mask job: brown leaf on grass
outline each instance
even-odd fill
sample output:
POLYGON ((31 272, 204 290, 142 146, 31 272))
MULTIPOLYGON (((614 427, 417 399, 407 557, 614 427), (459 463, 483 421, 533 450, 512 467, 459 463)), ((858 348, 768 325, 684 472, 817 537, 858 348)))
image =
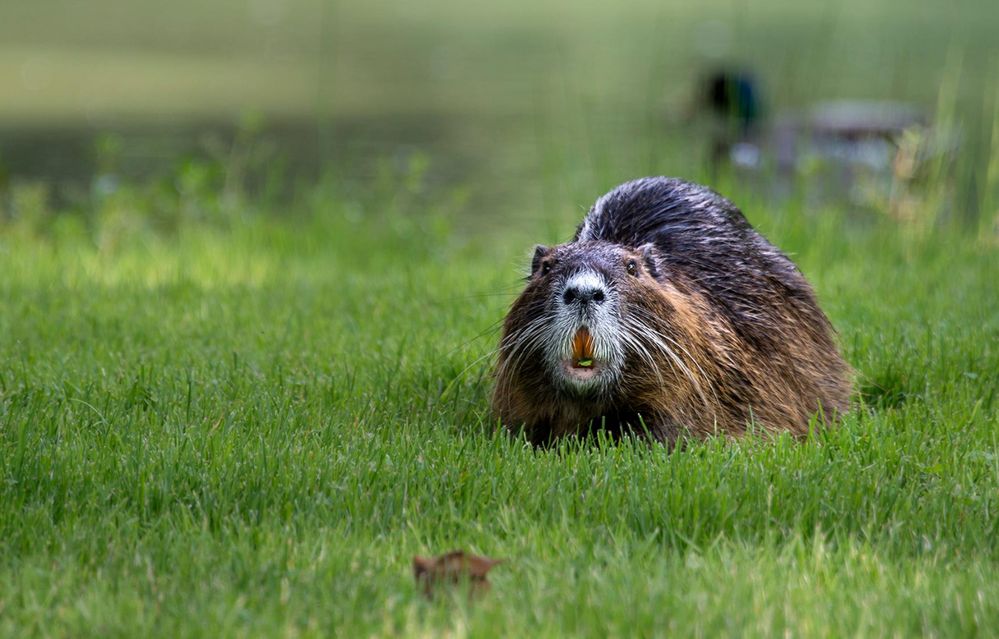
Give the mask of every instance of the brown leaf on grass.
POLYGON ((450 586, 467 581, 469 585, 469 596, 480 596, 491 588, 486 576, 490 569, 503 561, 475 555, 456 550, 436 557, 413 556, 414 578, 428 598, 432 597, 435 588, 439 586, 450 586))

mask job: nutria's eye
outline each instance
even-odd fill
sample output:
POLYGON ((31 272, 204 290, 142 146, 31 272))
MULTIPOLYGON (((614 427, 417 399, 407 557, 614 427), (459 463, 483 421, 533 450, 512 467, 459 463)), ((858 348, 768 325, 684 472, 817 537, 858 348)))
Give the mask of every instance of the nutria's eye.
POLYGON ((632 259, 628 261, 626 267, 629 274, 633 276, 637 276, 638 272, 637 262, 632 259))
POLYGON ((546 261, 542 263, 541 268, 541 275, 545 275, 550 272, 551 268, 551 263, 546 261))

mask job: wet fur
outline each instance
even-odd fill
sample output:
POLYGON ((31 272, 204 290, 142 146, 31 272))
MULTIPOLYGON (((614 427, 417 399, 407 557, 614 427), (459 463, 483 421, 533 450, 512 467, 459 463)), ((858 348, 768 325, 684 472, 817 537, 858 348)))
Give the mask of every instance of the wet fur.
POLYGON ((568 244, 538 251, 527 286, 506 317, 498 355, 493 410, 505 426, 537 444, 602 427, 615 435, 634 433, 672 444, 685 435, 742 434, 754 423, 761 429, 805 434, 812 416, 818 413, 828 421, 848 408, 851 370, 838 353, 830 323, 819 308, 812 289, 793 263, 750 226, 736 206, 705 187, 670 178, 647 178, 623 184, 598 200, 568 244), (619 360, 614 377, 592 392, 579 393, 552 374, 551 340, 555 304, 553 284, 540 274, 540 261, 556 258, 563 277, 581 269, 598 269, 605 277, 616 303, 618 331, 605 349, 617 349, 619 360), (622 270, 629 259, 642 265, 635 277, 622 270))

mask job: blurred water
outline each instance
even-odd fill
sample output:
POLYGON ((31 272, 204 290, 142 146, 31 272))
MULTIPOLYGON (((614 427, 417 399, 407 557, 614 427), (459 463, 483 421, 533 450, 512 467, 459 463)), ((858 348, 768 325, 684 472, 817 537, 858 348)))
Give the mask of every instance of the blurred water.
MULTIPOLYGON (((834 98, 907 101, 932 114, 941 102, 955 105, 971 140, 987 124, 994 95, 999 14, 991 0, 962 0, 952 5, 926 0, 848 0, 820 5, 774 0, 747 5, 718 0, 697 3, 639 0, 617 3, 512 0, 501 4, 391 0, 375 3, 311 0, 182 0, 164 5, 126 1, 6 0, 0 8, 0 170, 7 180, 44 179, 84 189, 109 160, 108 133, 115 141, 114 170, 126 178, 153 175, 187 155, 228 148, 248 117, 256 123, 257 138, 287 160, 290 174, 309 179, 324 166, 358 180, 370 179, 381 163, 419 152, 431 158, 430 179, 446 184, 472 183, 480 202, 544 204, 542 179, 579 175, 562 187, 585 201, 612 182, 639 174, 657 172, 704 176, 710 147, 697 121, 697 83, 708 69, 728 63, 755 70, 775 114, 834 98)), ((969 153, 980 162, 985 150, 969 153)))

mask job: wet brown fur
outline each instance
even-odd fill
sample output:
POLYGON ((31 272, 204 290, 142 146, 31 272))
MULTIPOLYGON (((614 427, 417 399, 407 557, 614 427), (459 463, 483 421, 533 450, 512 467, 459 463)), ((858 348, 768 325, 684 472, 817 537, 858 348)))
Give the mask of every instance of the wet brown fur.
MULTIPOLYGON (((781 280, 764 280, 745 296, 772 330, 752 332, 737 323, 686 269, 672 267, 666 259, 651 265, 646 260, 636 278, 619 271, 609 271, 610 285, 619 292, 621 316, 640 323, 668 341, 680 362, 651 347, 646 350, 655 360, 655 368, 634 349, 628 349, 615 392, 584 398, 559 391, 540 358, 510 351, 515 346, 511 336, 544 314, 551 292, 535 272, 506 317, 497 363, 492 409, 505 426, 515 432, 523 431, 531 442, 539 445, 564 436, 603 428, 615 435, 630 433, 673 444, 684 436, 741 435, 754 425, 760 431, 806 434, 814 414, 827 423, 849 408, 851 370, 837 351, 830 323, 819 308, 809 285, 793 265, 781 280)), ((622 259, 645 259, 634 246, 620 246, 622 259)))

